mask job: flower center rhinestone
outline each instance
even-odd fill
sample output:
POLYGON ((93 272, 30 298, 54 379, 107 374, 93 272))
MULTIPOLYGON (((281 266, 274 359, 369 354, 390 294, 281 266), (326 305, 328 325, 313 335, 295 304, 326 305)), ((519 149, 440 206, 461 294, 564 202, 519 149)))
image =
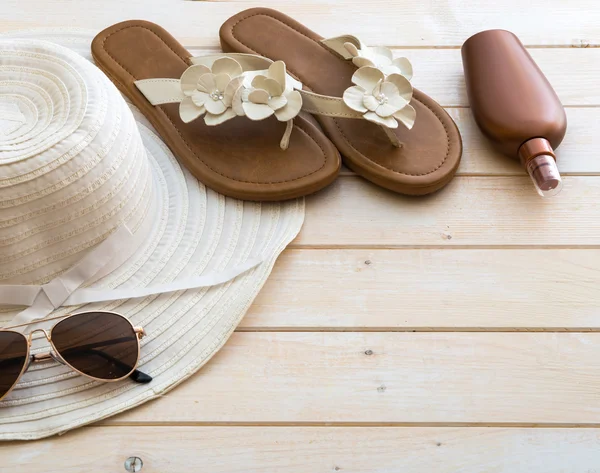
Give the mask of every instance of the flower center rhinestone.
POLYGON ((377 97, 376 97, 380 105, 383 105, 388 103, 388 99, 385 94, 380 93, 377 97))
POLYGON ((219 100, 223 100, 224 96, 222 92, 218 90, 214 90, 210 95, 211 99, 215 101, 219 100))

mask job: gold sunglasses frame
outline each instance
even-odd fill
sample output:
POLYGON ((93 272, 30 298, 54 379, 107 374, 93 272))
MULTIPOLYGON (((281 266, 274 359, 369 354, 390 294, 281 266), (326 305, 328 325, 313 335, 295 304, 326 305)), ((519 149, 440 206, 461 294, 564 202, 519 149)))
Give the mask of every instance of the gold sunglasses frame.
POLYGON ((27 346, 27 352, 23 368, 11 387, 0 398, 0 402, 11 393, 31 364, 50 360, 54 360, 69 367, 74 371, 87 378, 103 382, 109 383, 121 381, 127 378, 136 371, 139 365, 141 352, 140 341, 145 335, 145 330, 141 327, 135 327, 129 320, 119 313, 107 311, 86 311, 73 314, 45 319, 29 323, 22 324, 4 328, 0 328, 0 333, 7 332, 19 334, 26 340, 27 346), (67 362, 61 355, 52 341, 52 332, 57 325, 65 320, 82 315, 90 314, 93 313, 99 313, 119 316, 129 324, 136 336, 137 346, 137 359, 135 365, 131 371, 122 377, 108 380, 94 377, 80 371, 67 362), (35 355, 31 355, 31 347, 33 336, 37 332, 42 332, 49 343, 51 347, 51 351, 35 355), (12 329, 59 319, 63 320, 54 324, 48 331, 44 329, 35 329, 27 335, 12 329))

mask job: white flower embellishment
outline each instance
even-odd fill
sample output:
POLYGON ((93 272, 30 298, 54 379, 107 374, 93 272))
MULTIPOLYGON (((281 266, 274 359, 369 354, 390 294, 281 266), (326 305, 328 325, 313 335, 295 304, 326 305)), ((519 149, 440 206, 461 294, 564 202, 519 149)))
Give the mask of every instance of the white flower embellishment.
POLYGON ((252 120, 261 120, 273 115, 280 121, 288 122, 298 115, 302 106, 302 98, 299 92, 294 90, 295 82, 286 73, 286 68, 284 62, 278 61, 271 64, 265 74, 248 74, 244 82, 244 89, 239 90, 233 101, 233 107, 238 115, 245 115, 252 120))
POLYGON ((183 95, 179 109, 182 122, 189 123, 203 115, 205 123, 210 126, 218 125, 237 116, 245 116, 252 120, 262 120, 273 115, 281 122, 286 122, 286 128, 280 144, 283 149, 287 149, 293 128, 293 120, 302 109, 302 97, 296 89, 302 89, 302 84, 287 74, 285 64, 281 61, 271 63, 268 69, 244 71, 241 64, 233 58, 225 56, 215 60, 211 67, 201 64, 192 65, 184 72, 179 81, 179 86, 183 95))
POLYGON ((343 44, 345 48, 352 56, 352 60, 355 65, 360 68, 365 66, 374 67, 380 70, 386 75, 399 74, 410 80, 413 75, 413 71, 412 66, 408 59, 404 57, 394 59, 390 49, 383 47, 362 47, 359 50, 353 43, 347 42, 343 44))
POLYGON ((212 126, 220 124, 236 116, 232 106, 234 97, 242 85, 244 79, 242 75, 242 66, 235 60, 228 57, 223 57, 216 60, 210 68, 204 65, 194 65, 188 68, 183 74, 180 81, 182 91, 185 96, 180 105, 180 115, 183 122, 188 123, 205 114, 204 120, 206 124, 212 126))
POLYGON ((407 78, 402 75, 395 73, 385 76, 382 71, 374 67, 366 66, 357 70, 352 77, 352 82, 356 85, 346 89, 343 95, 343 99, 346 105, 356 111, 363 113, 363 118, 370 121, 389 128, 397 128, 399 121, 409 129, 413 126, 417 112, 409 103, 412 97, 413 89, 407 78))

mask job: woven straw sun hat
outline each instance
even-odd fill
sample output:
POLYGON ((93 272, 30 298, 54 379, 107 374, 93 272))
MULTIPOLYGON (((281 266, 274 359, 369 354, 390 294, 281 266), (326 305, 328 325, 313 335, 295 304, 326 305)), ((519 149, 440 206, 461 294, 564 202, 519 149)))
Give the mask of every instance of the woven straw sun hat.
MULTIPOLYGON (((53 324, 43 319, 92 310, 117 312, 145 330, 146 336, 141 340, 140 369, 154 378, 150 384, 137 384, 127 380, 107 384, 81 376, 66 366, 53 362, 32 364, 11 393, 0 402, 0 439, 34 439, 60 433, 126 410, 159 396, 194 373, 215 354, 231 334, 267 278, 278 255, 297 234, 303 222, 304 200, 270 204, 237 201, 220 195, 204 187, 181 167, 141 114, 126 103, 112 83, 92 63, 74 50, 88 57, 92 34, 71 31, 53 32, 47 31, 0 35, 0 305, 0 328, 35 321, 22 329, 23 333, 53 324), (90 263, 101 269, 85 272, 90 263)), ((33 337, 31 354, 49 351, 48 342, 41 332, 33 337)))

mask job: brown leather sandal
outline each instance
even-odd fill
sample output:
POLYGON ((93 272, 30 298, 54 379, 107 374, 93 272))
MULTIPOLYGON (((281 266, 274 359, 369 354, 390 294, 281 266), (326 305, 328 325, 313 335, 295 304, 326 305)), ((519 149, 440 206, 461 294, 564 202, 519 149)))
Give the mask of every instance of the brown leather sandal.
POLYGON ((392 53, 386 48, 367 48, 354 36, 344 36, 325 40, 291 18, 275 10, 263 8, 254 8, 242 12, 227 20, 219 30, 223 51, 259 54, 274 60, 284 60, 291 74, 305 85, 301 93, 305 110, 314 113, 327 135, 342 153, 346 165, 359 174, 382 187, 404 194, 419 195, 431 193, 443 187, 452 179, 459 165, 462 152, 461 138, 455 123, 442 107, 429 97, 411 86, 412 68, 406 58, 393 59, 392 53))
POLYGON ((222 54, 195 58, 166 31, 156 24, 136 20, 116 24, 99 33, 92 43, 92 53, 96 63, 149 120, 178 159, 204 184, 220 193, 236 198, 260 201, 274 201, 299 197, 318 191, 332 182, 338 174, 341 163, 339 152, 311 120, 299 115, 303 100, 295 89, 302 86, 285 71, 285 64, 254 55, 236 54, 222 54))

